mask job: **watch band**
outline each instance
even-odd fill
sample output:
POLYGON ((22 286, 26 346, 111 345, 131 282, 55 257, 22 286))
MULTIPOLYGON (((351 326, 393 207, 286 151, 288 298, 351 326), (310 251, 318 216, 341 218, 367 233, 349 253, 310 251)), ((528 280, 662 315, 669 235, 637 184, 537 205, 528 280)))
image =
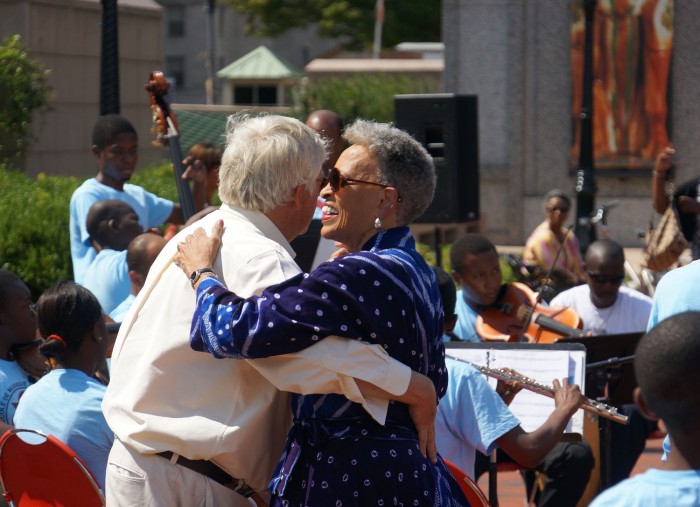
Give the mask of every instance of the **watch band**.
POLYGON ((195 270, 190 276, 190 282, 193 289, 194 289, 195 285, 203 274, 206 273, 210 273, 214 276, 216 276, 216 272, 213 269, 209 268, 202 268, 195 270))

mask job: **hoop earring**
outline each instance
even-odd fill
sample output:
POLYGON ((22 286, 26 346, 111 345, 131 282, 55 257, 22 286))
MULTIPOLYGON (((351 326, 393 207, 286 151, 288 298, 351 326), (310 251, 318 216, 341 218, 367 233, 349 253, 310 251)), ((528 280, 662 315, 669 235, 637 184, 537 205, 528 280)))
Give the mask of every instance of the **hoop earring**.
POLYGON ((383 225, 381 219, 378 217, 377 217, 374 222, 374 228, 377 230, 381 229, 382 225, 383 225))

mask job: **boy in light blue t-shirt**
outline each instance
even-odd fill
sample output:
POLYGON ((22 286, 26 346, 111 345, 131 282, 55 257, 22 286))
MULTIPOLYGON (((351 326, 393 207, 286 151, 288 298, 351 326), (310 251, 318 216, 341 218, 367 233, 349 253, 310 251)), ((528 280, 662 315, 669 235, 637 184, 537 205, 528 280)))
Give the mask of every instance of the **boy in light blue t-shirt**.
POLYGON ((697 366, 700 359, 700 312, 684 312, 668 318, 651 329, 641 340, 636 350, 634 364, 638 385, 634 393, 635 401, 645 416, 659 421, 659 427, 668 431, 673 450, 661 469, 652 469, 624 481, 599 495, 590 507, 618 506, 622 505, 630 507, 661 506, 687 507, 700 505, 700 430, 698 424, 700 416, 700 370, 697 366))

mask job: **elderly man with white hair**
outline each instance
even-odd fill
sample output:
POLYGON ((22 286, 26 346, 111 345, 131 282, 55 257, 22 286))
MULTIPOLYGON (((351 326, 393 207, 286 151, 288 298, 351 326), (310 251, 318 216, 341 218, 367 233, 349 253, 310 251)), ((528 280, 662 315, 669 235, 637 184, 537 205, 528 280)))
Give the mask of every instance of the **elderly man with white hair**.
MULTIPOLYGON (((195 272, 189 281, 172 261, 179 241, 195 229, 187 227, 166 246, 152 266, 146 282, 121 327, 112 358, 112 376, 103 404, 105 416, 116 437, 108 464, 106 492, 108 506, 250 505, 248 497, 261 503, 292 419, 287 391, 310 393, 340 393, 361 404, 381 423, 386 415, 388 400, 366 397, 362 393, 379 394, 425 407, 436 402, 431 381, 390 358, 381 347, 333 337, 298 353, 257 360, 216 359, 212 355, 192 352, 188 339, 195 304, 191 288, 203 273, 195 272)), ((195 224, 208 231, 221 219, 234 240, 225 241, 213 267, 218 277, 240 294, 253 295, 299 273, 289 242, 308 227, 324 177, 321 169, 325 154, 325 144, 315 132, 297 120, 272 115, 229 120, 227 145, 221 160, 219 194, 224 205, 195 224)))

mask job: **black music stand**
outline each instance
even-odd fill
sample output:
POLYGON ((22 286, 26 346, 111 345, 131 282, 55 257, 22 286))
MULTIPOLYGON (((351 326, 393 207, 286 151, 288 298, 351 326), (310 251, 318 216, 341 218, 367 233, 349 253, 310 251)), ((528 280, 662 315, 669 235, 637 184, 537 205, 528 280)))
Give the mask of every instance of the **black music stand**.
MULTIPOLYGON (((637 384, 632 361, 637 344, 644 333, 639 332, 620 334, 562 338, 557 343, 583 344, 586 348, 586 386, 585 393, 587 397, 615 406, 634 403, 632 393, 637 384), (588 368, 589 364, 594 368, 588 368)), ((611 423, 608 419, 599 420, 600 464, 601 490, 605 489, 611 485, 611 463, 610 459, 611 435, 611 423)))
MULTIPOLYGON (((615 406, 633 403, 632 393, 636 385, 633 365, 630 361, 617 366, 612 360, 609 368, 587 369, 585 395, 590 398, 596 399, 603 395, 607 386, 608 403, 615 406)), ((586 348, 586 364, 596 363, 633 356, 638 342, 643 334, 642 332, 620 334, 561 338, 556 343, 583 344, 586 348)))

